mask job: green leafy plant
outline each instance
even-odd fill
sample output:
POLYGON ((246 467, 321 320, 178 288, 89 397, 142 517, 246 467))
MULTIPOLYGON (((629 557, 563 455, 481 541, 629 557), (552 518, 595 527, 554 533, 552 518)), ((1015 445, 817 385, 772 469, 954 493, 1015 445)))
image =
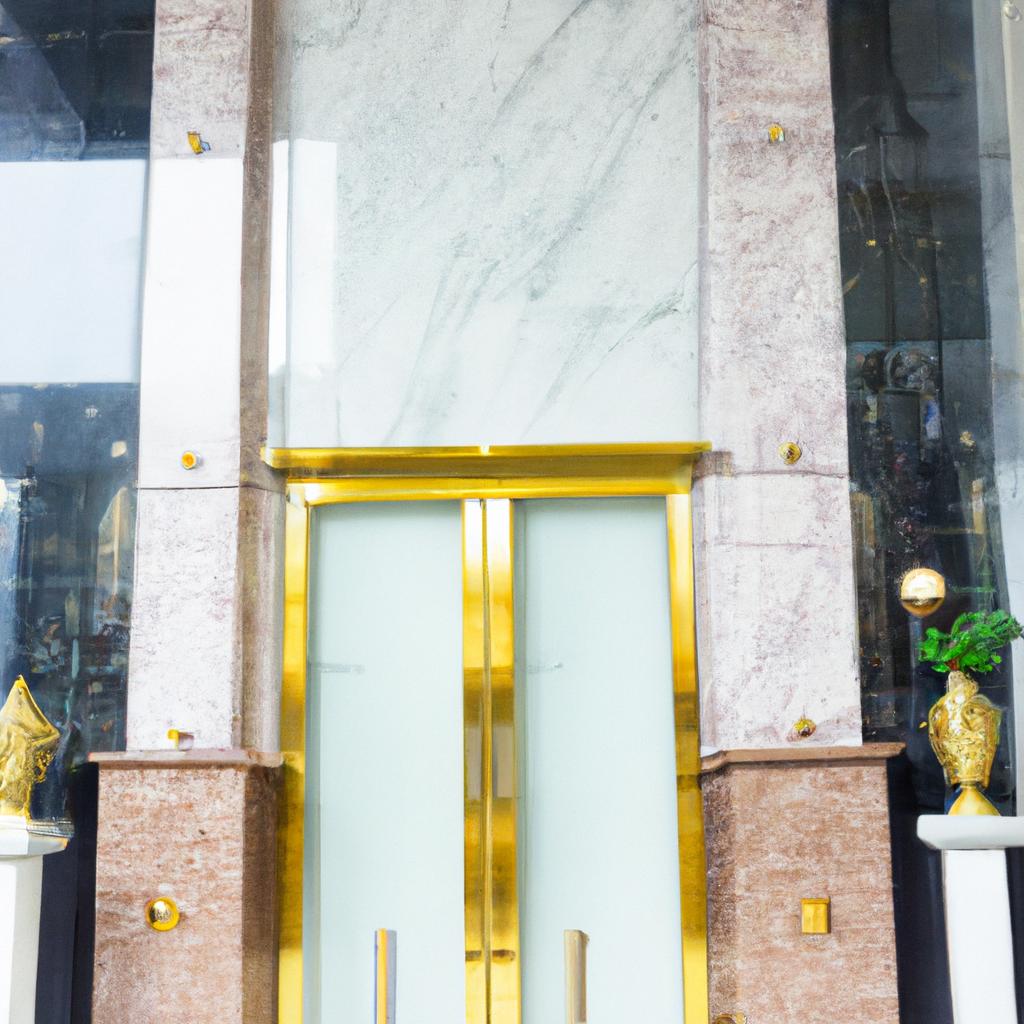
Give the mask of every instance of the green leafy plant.
POLYGON ((1003 659, 995 652, 1022 635, 1022 625, 1006 611, 997 610, 990 612, 964 613, 956 619, 949 633, 929 627, 919 647, 919 656, 923 661, 932 663, 933 669, 938 672, 960 671, 982 673, 991 672, 1003 659))

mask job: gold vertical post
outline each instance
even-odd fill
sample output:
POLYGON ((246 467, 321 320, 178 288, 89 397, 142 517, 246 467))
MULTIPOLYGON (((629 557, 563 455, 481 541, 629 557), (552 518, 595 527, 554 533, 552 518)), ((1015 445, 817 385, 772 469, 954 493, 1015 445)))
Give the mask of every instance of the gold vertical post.
POLYGON ((520 1024, 520 980, 516 848, 516 781, 514 715, 514 613, 512 555, 512 504, 509 499, 469 500, 463 504, 464 723, 465 741, 465 869, 467 1020, 470 1024, 520 1024))
POLYGON ((303 1024, 303 959, 302 944, 304 803, 305 797, 305 746, 309 516, 301 485, 289 486, 286 510, 284 648, 280 741, 284 764, 284 793, 278 837, 280 947, 278 1004, 280 1024, 303 1024))
POLYGON ((485 887, 490 908, 490 1024, 519 1024, 521 1016, 520 997, 520 964, 516 826, 517 816, 517 784, 515 726, 513 532, 513 504, 509 498, 487 499, 484 510, 486 622, 488 699, 486 706, 488 723, 486 780, 489 808, 489 827, 486 842, 488 851, 485 887))
POLYGON ((485 864, 484 733, 485 645, 484 616, 484 503, 479 500, 463 501, 463 607, 464 733, 464 819, 465 927, 467 1024, 486 1024, 489 996, 489 935, 484 888, 485 864))
POLYGON ((564 935, 566 1005, 566 1024, 585 1024, 587 1017, 586 992, 587 988, 586 973, 586 951, 589 937, 581 930, 565 930, 564 935))
POLYGON ((702 800, 699 782, 700 760, 694 593, 694 570, 691 501, 689 492, 666 496, 667 513, 675 723, 681 914, 684 993, 684 1015, 686 1024, 702 1024, 709 1019, 707 932, 707 891, 702 800))
POLYGON ((396 1018, 395 1014, 397 982, 397 933, 387 929, 377 929, 375 933, 375 1011, 374 1024, 395 1024, 396 1018))

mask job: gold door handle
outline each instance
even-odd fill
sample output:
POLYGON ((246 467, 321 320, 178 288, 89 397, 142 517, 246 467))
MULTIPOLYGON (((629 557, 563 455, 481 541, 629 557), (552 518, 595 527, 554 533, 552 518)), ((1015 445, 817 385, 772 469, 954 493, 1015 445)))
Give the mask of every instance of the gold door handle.
POLYGON ((378 929, 375 933, 375 1009, 374 1024, 395 1024, 397 941, 397 934, 394 930, 378 929))
POLYGON ((587 1018, 586 995, 586 950, 589 939, 584 932, 577 930, 565 930, 564 935, 566 1002, 566 1016, 567 1024, 585 1024, 587 1018))

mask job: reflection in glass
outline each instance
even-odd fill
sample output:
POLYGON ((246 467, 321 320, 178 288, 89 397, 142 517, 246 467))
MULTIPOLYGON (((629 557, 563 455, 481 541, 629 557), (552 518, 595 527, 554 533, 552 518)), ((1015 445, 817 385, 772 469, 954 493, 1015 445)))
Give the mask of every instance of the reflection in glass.
MULTIPOLYGON (((925 0, 835 0, 830 4, 841 259, 846 320, 849 447, 858 593, 864 739, 904 741, 908 757, 892 764, 890 793, 897 948, 902 1024, 951 1021, 941 889, 941 863, 914 835, 918 814, 942 812, 950 797, 922 723, 944 687, 944 678, 918 662, 917 645, 929 625, 945 630, 962 611, 1004 608, 1024 614, 1024 381, 1015 244, 1010 128, 1003 49, 1009 26, 997 3, 950 3, 925 0), (920 565, 937 571, 945 579, 946 599, 930 616, 914 616, 900 604, 900 580, 920 565)), ((982 682, 985 694, 1007 710, 989 794, 1003 814, 1015 808, 1014 693, 1024 677, 1019 649, 982 682)))
POLYGON ((72 829, 66 808, 68 774, 93 750, 112 750, 124 747, 129 623, 133 574, 137 416, 137 386, 111 385, 0 387, 0 669, 5 685, 22 674, 45 715, 61 730, 59 746, 47 777, 33 792, 33 817, 67 833, 72 829))
MULTIPOLYGON (((1010 580, 1021 573, 1006 543, 1017 514, 1004 485, 1006 467, 1021 462, 1020 431, 1005 429, 1008 359, 1019 349, 1010 159, 998 5, 936 4, 931 1, 852 0, 833 5, 833 65, 840 225, 848 349, 850 453, 858 563, 865 738, 907 740, 918 800, 941 809, 944 796, 941 774, 917 726, 942 688, 942 677, 917 664, 916 648, 922 627, 945 627, 961 612, 1011 606, 1010 580), (899 580, 916 566, 929 566, 946 577, 947 600, 933 616, 917 622, 899 604, 899 580)), ((1013 804, 1012 734, 1002 742, 992 793, 1006 812, 1013 804)), ((1006 707, 1013 703, 1011 658, 984 682, 989 696, 1006 707)))

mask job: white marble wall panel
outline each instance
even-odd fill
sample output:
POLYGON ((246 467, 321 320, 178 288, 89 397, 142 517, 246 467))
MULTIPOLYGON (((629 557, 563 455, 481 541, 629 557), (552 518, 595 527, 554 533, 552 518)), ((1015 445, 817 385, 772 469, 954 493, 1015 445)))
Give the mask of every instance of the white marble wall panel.
MULTIPOLYGON (((290 312, 286 430, 274 440, 292 445, 410 445, 677 440, 695 438, 699 133, 693 0, 494 0, 367 5, 310 0, 282 4, 276 117, 292 143, 291 188, 320 219, 335 211, 331 306, 315 312, 328 334, 295 329, 305 311, 290 312), (335 169, 320 202, 309 203, 310 190, 324 186, 323 166, 303 162, 301 143, 315 143, 335 169)), ((322 271, 323 247, 294 244, 309 226, 292 220, 291 281, 322 271)))
POLYGON ((238 747, 241 739, 241 654, 237 588, 239 487, 177 490, 140 490, 138 508, 135 597, 133 606, 128 703, 128 749, 160 749, 172 746, 166 734, 170 727, 195 734, 198 747, 238 747))
POLYGON ((131 749, 165 749, 172 746, 166 735, 171 727, 194 734, 196 747, 249 747, 265 750, 277 750, 281 652, 281 572, 283 547, 284 495, 253 487, 140 491, 136 558, 137 572, 131 636, 127 748, 131 749))
POLYGON ((695 487, 702 746, 708 749, 760 748, 798 744, 841 745, 860 742, 861 716, 856 642, 857 626, 847 480, 806 474, 704 476, 695 487), (805 716, 818 727, 810 738, 797 737, 792 727, 805 716))
POLYGON ((250 83, 250 54, 255 4, 228 0, 157 0, 156 9, 150 149, 152 157, 193 156, 187 132, 198 131, 211 149, 204 155, 213 160, 223 156, 240 157, 245 152, 250 83))
POLYGON ((191 154, 188 158, 160 158, 151 164, 141 367, 140 452, 140 487, 224 487, 238 482, 240 456, 240 364, 241 308, 239 292, 242 271, 243 169, 241 157, 211 160, 191 154), (195 450, 203 460, 195 470, 184 470, 179 459, 185 450, 195 450))

